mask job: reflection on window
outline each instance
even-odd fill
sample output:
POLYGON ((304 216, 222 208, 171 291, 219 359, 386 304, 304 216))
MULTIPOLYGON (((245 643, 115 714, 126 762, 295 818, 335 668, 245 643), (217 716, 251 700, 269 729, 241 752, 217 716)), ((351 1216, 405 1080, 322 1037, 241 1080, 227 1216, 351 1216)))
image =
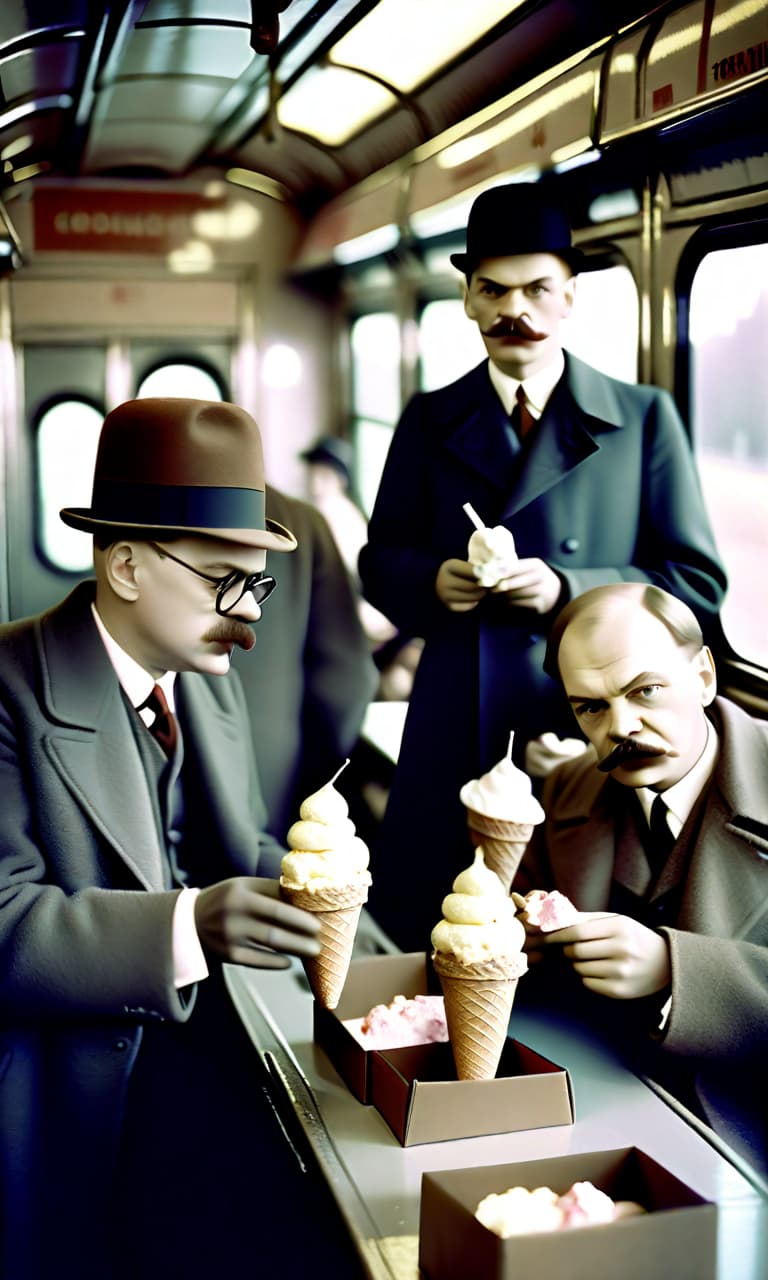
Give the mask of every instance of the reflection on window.
POLYGON ((377 493, 393 430, 391 426, 359 418, 354 424, 354 442, 357 464, 356 487, 364 513, 369 516, 372 510, 377 493))
POLYGON ((421 314, 419 332, 420 360, 420 387, 426 391, 446 386, 473 368, 485 358, 485 348, 476 325, 466 316, 462 299, 440 299, 428 303, 421 314))
POLYGON ((69 528, 60 520, 59 512, 62 507, 90 507, 93 475, 98 439, 104 416, 88 402, 67 399, 54 404, 42 415, 37 428, 37 459, 39 486, 41 549, 50 563, 61 570, 82 573, 93 567, 91 535, 69 528))
POLYGON ((613 266, 602 270, 583 272, 577 277, 575 302, 572 314, 561 326, 562 345, 575 356, 605 373, 631 383, 637 382, 637 364, 639 337, 639 309, 637 289, 632 273, 626 266, 613 266))
POLYGON ((222 401, 222 389, 213 375, 196 363, 175 362, 166 364, 155 369, 144 378, 137 389, 136 398, 159 397, 185 397, 213 401, 222 401))
POLYGON ((699 470, 712 523, 730 583, 722 614, 724 630, 731 645, 743 657, 768 667, 768 596, 759 586, 768 546, 768 259, 768 245, 758 244, 713 251, 702 260, 692 284, 690 304, 691 418, 699 470))
POLYGON ((399 415, 400 405, 400 332, 397 317, 392 313, 380 312, 361 316, 353 323, 351 333, 352 389, 353 411, 356 416, 394 425, 399 415))

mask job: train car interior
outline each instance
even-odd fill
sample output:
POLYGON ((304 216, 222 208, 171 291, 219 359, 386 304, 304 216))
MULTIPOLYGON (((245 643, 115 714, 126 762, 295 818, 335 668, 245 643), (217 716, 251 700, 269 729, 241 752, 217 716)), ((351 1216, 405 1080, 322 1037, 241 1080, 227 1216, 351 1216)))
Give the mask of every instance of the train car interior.
MULTIPOLYGON (((768 597, 761 571, 768 545, 768 0, 167 0, 2 0, 0 18, 0 623, 48 610, 92 571, 92 540, 59 520, 60 507, 88 506, 98 437, 105 414, 126 400, 154 395, 230 401, 247 409, 260 425, 268 485, 309 501, 307 452, 320 437, 344 442, 352 492, 366 520, 371 516, 394 430, 412 395, 444 387, 484 359, 484 345, 464 309, 461 278, 449 256, 462 250, 469 209, 479 194, 502 183, 534 182, 567 207, 576 247, 584 253, 572 315, 563 326, 564 348, 606 374, 669 391, 688 431, 705 503, 728 580, 715 651, 721 693, 760 720, 768 720, 768 597)), ((234 976, 231 993, 298 1132, 334 1192, 366 1276, 374 1280, 442 1280, 459 1272, 416 1269, 420 1177, 434 1170, 506 1160, 500 1136, 409 1146, 398 1139, 380 1158, 385 1194, 358 1147, 381 1141, 371 1114, 316 1068, 306 1006, 271 978, 234 976)), ((628 1093, 626 1105, 662 1133, 650 1152, 696 1184, 699 1158, 703 1199, 738 1201, 744 1213, 724 1218, 704 1272, 654 1265, 644 1274, 760 1280, 768 1266, 767 1187, 749 1165, 686 1121, 667 1133, 648 1102, 628 1093)), ((353 758, 354 814, 367 838, 378 830, 396 763, 409 689, 382 685, 372 699, 353 758)), ((628 1146, 614 1114, 576 1142, 628 1146)), ((597 1115, 602 1105, 588 1054, 573 1075, 597 1115)), ((262 676, 244 684, 254 723, 259 715, 262 676)), ((568 1041, 553 1030, 541 1043, 557 1062, 568 1041)), ((370 950, 395 951, 371 920, 370 950)), ((520 1138, 519 1159, 539 1158, 520 1138)), ((543 1154, 566 1154, 556 1141, 543 1154)))

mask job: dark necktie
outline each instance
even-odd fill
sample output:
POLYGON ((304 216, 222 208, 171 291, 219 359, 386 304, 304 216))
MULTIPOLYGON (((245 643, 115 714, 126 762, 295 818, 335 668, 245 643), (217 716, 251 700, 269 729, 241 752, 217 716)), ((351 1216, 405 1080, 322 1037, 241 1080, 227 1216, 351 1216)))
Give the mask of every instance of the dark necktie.
POLYGON ((155 684, 149 696, 140 706, 137 710, 148 709, 154 714, 154 719, 149 729, 165 753, 169 758, 173 756, 175 750, 178 734, 178 728, 176 718, 169 708, 161 686, 155 684))
POLYGON ((511 422, 521 442, 533 426, 536 421, 529 410, 525 392, 521 383, 516 390, 516 404, 511 415, 511 422))
POLYGON ((657 876, 665 864, 676 839, 669 826, 667 818, 669 811, 661 795, 657 795, 653 802, 650 815, 650 837, 648 857, 653 875, 657 876))

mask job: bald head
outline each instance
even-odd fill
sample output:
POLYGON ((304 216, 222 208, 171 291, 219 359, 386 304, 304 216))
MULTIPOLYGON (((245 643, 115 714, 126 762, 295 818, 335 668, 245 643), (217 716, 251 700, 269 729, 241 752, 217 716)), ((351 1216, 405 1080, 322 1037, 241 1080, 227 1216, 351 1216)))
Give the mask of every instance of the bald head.
POLYGON ((612 772, 622 784, 664 790, 685 775, 700 756, 706 742, 708 730, 704 709, 715 695, 715 676, 711 653, 703 646, 701 631, 689 608, 661 589, 628 582, 594 589, 573 600, 561 613, 551 635, 547 654, 550 672, 554 662, 579 725, 597 751, 598 767, 612 772))

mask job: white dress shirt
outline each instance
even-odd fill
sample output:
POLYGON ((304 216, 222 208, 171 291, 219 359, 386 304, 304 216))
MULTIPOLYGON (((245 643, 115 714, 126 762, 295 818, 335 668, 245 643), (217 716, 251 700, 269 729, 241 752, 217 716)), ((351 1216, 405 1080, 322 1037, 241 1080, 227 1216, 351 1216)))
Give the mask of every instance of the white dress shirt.
POLYGON ((522 382, 503 372, 490 360, 489 365, 489 377, 507 413, 510 417, 517 403, 517 393, 519 386, 523 387, 528 409, 535 420, 540 418, 555 387, 564 372, 565 362, 562 351, 558 351, 552 362, 543 369, 528 377, 522 382))
MULTIPOLYGON (((184 886, 180 892, 174 908, 172 934, 174 984, 177 989, 206 978, 210 972, 198 936, 194 916, 195 899, 201 890, 184 886)), ((147 699, 156 682, 162 688, 170 711, 175 712, 174 688, 176 672, 165 672, 157 681, 119 645, 107 630, 94 605, 92 607, 93 616, 108 656, 123 690, 133 706, 137 708, 147 699)), ((154 718, 152 712, 145 708, 137 712, 148 728, 154 718)))

